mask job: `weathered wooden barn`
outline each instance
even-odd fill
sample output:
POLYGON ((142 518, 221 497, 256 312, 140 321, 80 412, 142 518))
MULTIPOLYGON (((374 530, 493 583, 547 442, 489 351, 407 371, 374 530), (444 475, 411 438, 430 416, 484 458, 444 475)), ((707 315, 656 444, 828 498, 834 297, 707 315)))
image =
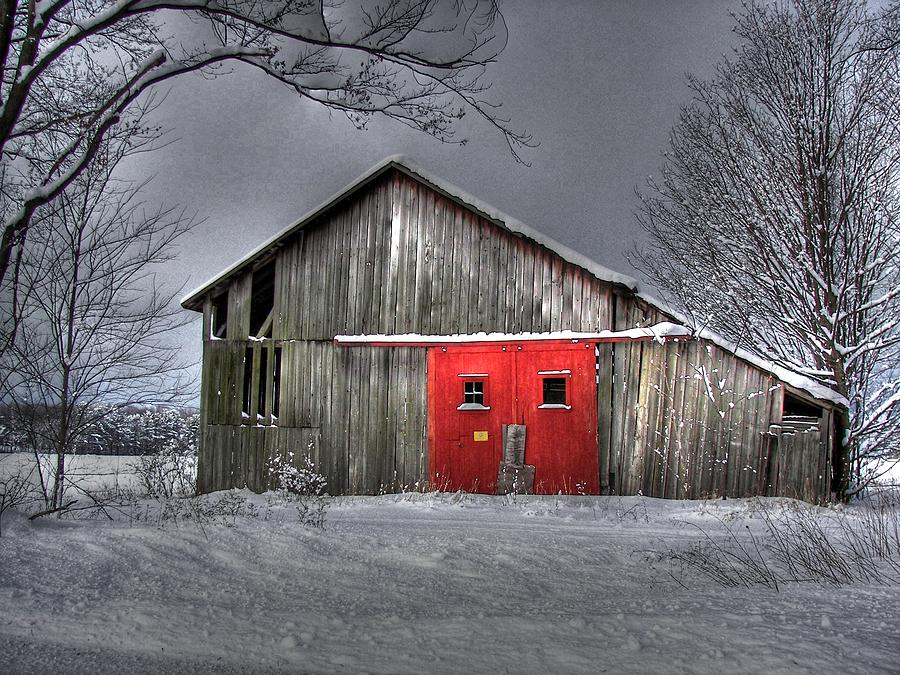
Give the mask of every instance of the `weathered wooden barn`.
POLYGON ((833 409, 842 399, 812 382, 760 362, 717 339, 693 339, 669 311, 637 292, 635 281, 602 268, 403 160, 391 157, 188 296, 182 306, 203 313, 202 430, 198 484, 200 492, 247 486, 260 492, 268 486, 267 462, 275 455, 308 455, 327 479, 331 494, 433 489, 487 492, 522 488, 545 493, 632 494, 677 498, 786 494, 817 502, 828 498, 833 448, 833 409))

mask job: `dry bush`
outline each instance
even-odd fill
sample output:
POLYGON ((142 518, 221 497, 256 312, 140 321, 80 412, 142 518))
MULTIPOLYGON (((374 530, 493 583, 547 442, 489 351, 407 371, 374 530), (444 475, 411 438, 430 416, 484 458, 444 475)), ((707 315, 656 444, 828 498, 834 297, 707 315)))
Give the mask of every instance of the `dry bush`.
POLYGON ((856 582, 900 583, 900 516, 895 503, 871 502, 861 507, 858 514, 845 511, 825 513, 812 507, 802 506, 775 510, 758 503, 757 510, 765 524, 765 533, 757 538, 745 524, 743 533, 737 526, 718 519, 725 532, 724 538, 698 526, 702 536, 698 543, 683 549, 670 549, 654 556, 656 562, 666 563, 669 575, 683 586, 690 575, 698 575, 725 587, 761 585, 778 591, 783 583, 814 583, 834 586, 856 582))

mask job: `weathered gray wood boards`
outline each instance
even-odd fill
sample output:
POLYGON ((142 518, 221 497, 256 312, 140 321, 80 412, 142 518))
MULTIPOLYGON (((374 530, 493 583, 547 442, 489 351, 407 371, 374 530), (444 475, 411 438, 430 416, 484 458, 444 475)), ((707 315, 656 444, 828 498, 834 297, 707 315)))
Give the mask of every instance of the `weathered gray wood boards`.
MULTIPOLYGON (((563 329, 596 330, 612 326, 614 288, 574 265, 565 264, 559 256, 505 230, 402 174, 394 173, 369 186, 312 226, 305 227, 303 236, 285 244, 277 255, 279 287, 274 339, 331 340, 336 334, 462 334, 482 331, 537 332, 563 329)), ((234 283, 232 294, 250 292, 234 283)))
POLYGON ((297 456, 308 455, 328 480, 328 489, 334 493, 375 493, 383 489, 420 488, 426 478, 426 411, 425 388, 421 382, 425 369, 426 351, 414 348, 374 348, 343 349, 323 341, 288 341, 282 343, 282 404, 277 426, 242 426, 240 397, 229 396, 242 372, 243 342, 213 341, 205 346, 204 400, 209 401, 201 446, 199 485, 201 491, 248 486, 258 491, 266 488, 268 477, 266 465, 272 455, 294 452, 297 456))
MULTIPOLYGON (((426 348, 417 347, 340 347, 331 342, 336 334, 468 334, 483 331, 520 332, 624 330, 669 318, 621 285, 602 280, 529 239, 509 231, 405 171, 391 167, 347 193, 346 197, 260 253, 255 261, 204 290, 203 299, 186 305, 204 311, 203 422, 199 486, 202 491, 247 485, 258 490, 266 487, 268 458, 283 453, 308 454, 327 477, 332 493, 423 487, 428 477, 426 348), (260 418, 242 413, 249 375, 244 360, 250 347, 255 369, 259 349, 280 350, 279 409, 275 420, 272 400, 256 394, 249 403, 267 402, 260 418), (253 268, 275 265, 274 318, 270 340, 249 340, 253 268), (227 339, 210 339, 215 300, 227 291, 227 339)), ((773 376, 708 343, 621 342, 598 345, 598 389, 601 485, 615 493, 684 497, 773 493, 818 499, 827 494, 827 447, 818 438, 807 454, 822 456, 815 472, 809 470, 814 457, 797 462, 795 451, 768 430, 781 419, 781 389, 773 376)))
POLYGON ((829 498, 831 413, 826 408, 816 430, 796 434, 782 433, 780 425, 784 387, 775 377, 704 341, 658 343, 650 342, 600 344, 600 459, 601 479, 609 480, 609 492, 671 498, 706 498, 718 496, 792 496, 816 503, 829 498))
MULTIPOLYGON (((204 419, 201 490, 244 485, 261 486, 265 476, 249 473, 248 453, 274 454, 315 442, 311 456, 328 478, 331 491, 374 492, 399 486, 420 487, 427 478, 427 455, 425 350, 420 348, 344 348, 331 345, 335 334, 456 333, 498 331, 597 330, 610 325, 615 290, 577 266, 565 264, 557 255, 499 227, 402 173, 389 172, 284 242, 264 264, 276 265, 275 317, 271 341, 282 349, 281 409, 276 428, 246 425, 241 413, 243 365, 249 327, 252 269, 248 268, 208 295, 228 291, 227 340, 205 340, 203 403, 204 419), (242 459, 227 463, 218 455, 231 453, 242 459)), ((206 302, 206 324, 211 324, 212 303, 206 302)), ((265 459, 252 464, 264 468, 265 459)))

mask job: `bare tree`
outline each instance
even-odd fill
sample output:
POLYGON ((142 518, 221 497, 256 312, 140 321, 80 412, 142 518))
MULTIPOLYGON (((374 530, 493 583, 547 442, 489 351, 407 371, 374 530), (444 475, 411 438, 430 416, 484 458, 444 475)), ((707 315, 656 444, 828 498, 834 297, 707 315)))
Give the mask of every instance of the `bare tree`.
POLYGON ((529 134, 514 130, 487 95, 484 72, 506 45, 506 28, 496 0, 386 0, 379 2, 331 0, 0 0, 0 218, 3 230, 0 240, 0 285, 5 281, 18 245, 26 237, 36 209, 52 201, 87 166, 113 128, 128 137, 139 124, 127 114, 135 103, 170 79, 192 72, 215 73, 224 63, 242 62, 283 83, 303 99, 344 114, 361 128, 372 115, 384 116, 446 142, 466 142, 455 135, 454 123, 469 111, 503 134, 515 158, 522 147, 534 145, 529 134))
POLYGON ((17 258, 18 290, 14 310, 17 332, 0 359, 6 378, 4 389, 17 414, 17 423, 25 433, 37 461, 41 452, 57 455, 49 482, 40 481, 49 510, 62 507, 66 475, 66 460, 83 434, 98 425, 98 415, 106 415, 110 405, 169 402, 186 393, 176 349, 168 333, 184 322, 173 293, 161 290, 154 275, 154 266, 172 258, 174 242, 190 228, 193 220, 177 209, 159 208, 149 211, 139 198, 142 185, 116 179, 115 172, 123 159, 136 151, 133 141, 114 143, 101 142, 91 162, 54 201, 37 212, 29 237, 17 258))
POLYGON ((709 81, 688 78, 695 97, 674 126, 661 180, 648 183, 639 217, 648 241, 633 253, 633 262, 675 304, 690 314, 698 327, 709 326, 748 348, 832 387, 849 401, 849 414, 839 414, 839 443, 833 459, 835 493, 846 494, 850 475, 859 475, 864 459, 900 451, 900 114, 898 5, 871 13, 863 0, 780 0, 774 3, 745 2, 735 29, 741 43, 709 81))

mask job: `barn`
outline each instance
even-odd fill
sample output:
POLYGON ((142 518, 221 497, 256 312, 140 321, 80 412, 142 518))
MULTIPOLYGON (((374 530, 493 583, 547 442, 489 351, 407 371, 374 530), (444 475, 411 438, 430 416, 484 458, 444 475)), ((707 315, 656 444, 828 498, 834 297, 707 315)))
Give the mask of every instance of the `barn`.
POLYGON ((268 463, 273 456, 307 455, 326 477, 331 494, 359 494, 430 489, 470 491, 644 495, 671 498, 782 495, 818 502, 828 499, 834 451, 834 410, 843 400, 828 388, 751 356, 715 336, 694 337, 663 304, 639 292, 635 281, 590 261, 405 160, 394 157, 384 161, 183 299, 184 308, 202 313, 201 438, 198 483, 199 492, 247 486, 259 492, 269 487, 268 463))

